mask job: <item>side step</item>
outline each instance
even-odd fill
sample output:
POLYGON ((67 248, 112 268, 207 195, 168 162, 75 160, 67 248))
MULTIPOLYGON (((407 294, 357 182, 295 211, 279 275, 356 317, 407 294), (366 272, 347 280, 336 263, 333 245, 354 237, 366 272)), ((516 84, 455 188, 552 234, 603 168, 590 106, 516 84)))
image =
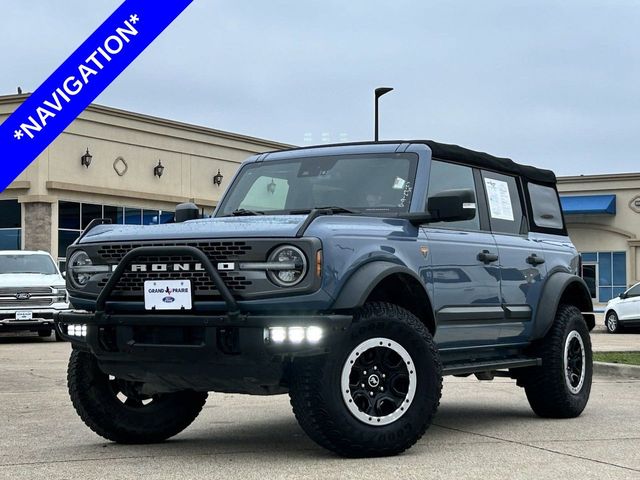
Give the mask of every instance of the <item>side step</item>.
POLYGON ((453 375, 468 374, 498 370, 536 366, 540 366, 542 362, 540 358, 510 358, 512 359, 507 359, 488 361, 485 360, 476 362, 460 363, 456 363, 445 365, 443 369, 443 375, 453 375))

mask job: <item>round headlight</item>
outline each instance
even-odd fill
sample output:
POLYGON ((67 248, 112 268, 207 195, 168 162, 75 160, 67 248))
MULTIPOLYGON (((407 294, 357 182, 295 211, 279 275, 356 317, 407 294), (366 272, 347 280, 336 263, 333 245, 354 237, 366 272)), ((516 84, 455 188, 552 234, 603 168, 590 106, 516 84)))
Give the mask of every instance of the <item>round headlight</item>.
POLYGON ((70 279, 74 286, 82 288, 86 285, 91 277, 91 273, 86 271, 86 267, 92 266, 92 261, 86 252, 80 250, 71 255, 69 261, 70 279))
POLYGON ((271 254, 269 258, 269 263, 275 263, 274 268, 269 269, 268 276, 276 285, 284 287, 290 287, 295 285, 302 281, 307 272, 307 261, 303 252, 297 247, 287 245, 283 245, 275 249, 271 254))

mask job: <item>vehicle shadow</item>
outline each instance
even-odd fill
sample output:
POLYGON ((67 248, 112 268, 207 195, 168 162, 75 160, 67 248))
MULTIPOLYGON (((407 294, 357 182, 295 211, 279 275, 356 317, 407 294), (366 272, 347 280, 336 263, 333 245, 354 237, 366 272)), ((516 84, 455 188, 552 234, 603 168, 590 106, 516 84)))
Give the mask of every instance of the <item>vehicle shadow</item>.
MULTIPOLYGON (((320 459, 341 458, 319 446, 304 434, 292 414, 270 419, 248 419, 244 421, 234 419, 205 423, 205 419, 200 419, 182 434, 161 444, 140 446, 108 444, 113 453, 129 454, 137 452, 172 455, 205 456, 240 454, 268 455, 273 461, 298 458, 309 459, 320 459)), ((529 408, 525 399, 522 407, 507 408, 503 405, 469 405, 458 403, 441 407, 432 426, 418 443, 423 445, 446 444, 459 442, 461 433, 486 431, 489 427, 494 428, 509 424, 540 421, 529 408)), ((419 451, 412 448, 407 454, 419 451)))

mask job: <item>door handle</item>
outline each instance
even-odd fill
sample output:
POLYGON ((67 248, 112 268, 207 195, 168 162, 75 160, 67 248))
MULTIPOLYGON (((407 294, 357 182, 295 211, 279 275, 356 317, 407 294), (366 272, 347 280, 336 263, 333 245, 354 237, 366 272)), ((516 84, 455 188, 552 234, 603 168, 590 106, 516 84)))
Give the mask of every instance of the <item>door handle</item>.
POLYGON ((531 265, 536 266, 545 263, 545 259, 537 256, 536 254, 531 254, 531 255, 527 257, 526 262, 531 265))
POLYGON ((489 250, 483 250, 477 254, 477 259, 480 261, 486 264, 491 263, 497 261, 499 257, 498 256, 497 254, 490 253, 489 250))

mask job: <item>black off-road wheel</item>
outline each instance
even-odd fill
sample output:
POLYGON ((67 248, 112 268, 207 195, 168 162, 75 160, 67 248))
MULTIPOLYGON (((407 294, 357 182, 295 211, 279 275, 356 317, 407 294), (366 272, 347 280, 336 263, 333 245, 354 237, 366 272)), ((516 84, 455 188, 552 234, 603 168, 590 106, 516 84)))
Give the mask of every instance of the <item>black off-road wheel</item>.
POLYGON ((330 353, 320 357, 298 359, 294 362, 290 384, 290 398, 294 413, 302 429, 318 444, 344 457, 368 457, 396 455, 411 447, 424 433, 430 425, 438 407, 442 388, 442 367, 435 344, 430 333, 418 318, 403 308, 388 303, 368 303, 356 315, 348 338, 338 345, 334 345, 330 353))
POLYGON ((117 379, 104 373, 100 369, 94 356, 90 353, 74 350, 71 355, 68 370, 68 384, 69 392, 74 408, 86 425, 105 439, 124 444, 140 444, 160 442, 177 434, 190 425, 200 412, 207 398, 207 393, 188 391, 155 395, 151 396, 141 394, 135 383, 117 379))
POLYGON ((622 327, 620 324, 617 314, 612 310, 606 313, 605 320, 605 325, 607 329, 608 333, 619 333, 622 331, 622 327))
POLYGON ((587 405, 591 390, 593 369, 591 342, 588 329, 582 315, 576 307, 568 305, 559 305, 551 331, 534 347, 534 354, 542 358, 542 365, 528 370, 525 375, 524 385, 527 398, 534 412, 539 416, 547 418, 571 418, 579 416, 587 405))

